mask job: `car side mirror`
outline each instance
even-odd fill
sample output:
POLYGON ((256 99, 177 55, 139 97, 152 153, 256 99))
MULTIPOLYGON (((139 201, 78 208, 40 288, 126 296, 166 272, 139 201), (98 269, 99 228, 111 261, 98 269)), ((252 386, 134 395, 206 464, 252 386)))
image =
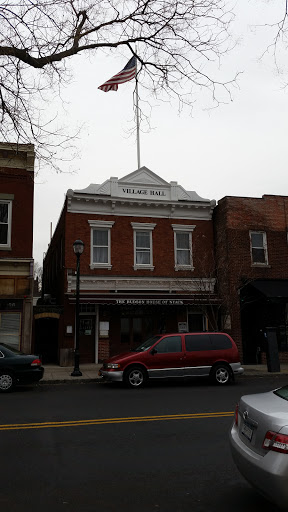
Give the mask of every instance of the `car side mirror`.
POLYGON ((153 348, 150 352, 151 355, 153 355, 157 353, 157 349, 155 348, 153 348))

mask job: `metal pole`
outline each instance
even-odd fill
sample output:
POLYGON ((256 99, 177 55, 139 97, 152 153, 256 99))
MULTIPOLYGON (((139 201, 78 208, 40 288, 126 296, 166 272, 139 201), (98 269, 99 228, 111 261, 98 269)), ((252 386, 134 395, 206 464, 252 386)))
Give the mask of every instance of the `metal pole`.
POLYGON ((74 369, 70 376, 82 376, 82 373, 79 368, 80 355, 79 350, 79 338, 80 316, 79 298, 80 282, 80 255, 78 252, 76 255, 77 259, 76 276, 76 302, 75 313, 76 317, 75 326, 75 339, 74 362, 74 369))
POLYGON ((138 92, 138 84, 137 73, 136 75, 136 88, 135 93, 136 97, 135 99, 136 117, 136 121, 137 141, 137 157, 138 169, 140 169, 140 124, 139 115, 138 92))

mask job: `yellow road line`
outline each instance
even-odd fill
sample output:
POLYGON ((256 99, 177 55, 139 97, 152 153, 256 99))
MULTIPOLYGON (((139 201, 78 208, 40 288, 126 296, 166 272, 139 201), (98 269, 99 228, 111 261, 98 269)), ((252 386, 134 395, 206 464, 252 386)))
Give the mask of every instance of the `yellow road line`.
POLYGON ((207 418, 230 417, 234 415, 234 411, 230 411, 226 412, 206 413, 181 414, 156 416, 144 416, 134 417, 93 419, 89 420, 77 420, 48 422, 34 423, 6 424, 0 424, 0 430, 12 430, 29 429, 48 428, 65 427, 80 426, 99 425, 113 423, 123 423, 138 422, 157 421, 170 420, 193 419, 207 418))

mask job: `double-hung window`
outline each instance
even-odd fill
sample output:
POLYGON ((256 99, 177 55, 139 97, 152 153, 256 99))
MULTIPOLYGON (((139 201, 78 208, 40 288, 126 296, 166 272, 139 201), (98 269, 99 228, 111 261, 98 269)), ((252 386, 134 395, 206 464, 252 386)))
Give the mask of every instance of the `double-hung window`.
POLYGON ((92 221, 88 220, 89 224, 91 228, 91 255, 90 268, 105 268, 110 269, 112 268, 111 259, 111 230, 114 223, 113 221, 92 221))
POLYGON ((131 225, 133 229, 134 235, 134 268, 135 270, 143 268, 152 270, 154 269, 153 262, 153 252, 152 237, 152 233, 156 224, 152 223, 136 223, 132 222, 131 225))
POLYGON ((12 212, 12 201, 8 200, 0 199, 0 249, 11 249, 11 232, 12 212))
POLYGON ((268 260, 267 241, 266 232, 262 231, 250 231, 250 245, 251 257, 252 265, 268 265, 268 260))
POLYGON ((192 233, 196 225, 184 225, 172 224, 172 228, 174 232, 174 246, 175 266, 175 270, 184 269, 189 269, 193 270, 192 247, 192 233))

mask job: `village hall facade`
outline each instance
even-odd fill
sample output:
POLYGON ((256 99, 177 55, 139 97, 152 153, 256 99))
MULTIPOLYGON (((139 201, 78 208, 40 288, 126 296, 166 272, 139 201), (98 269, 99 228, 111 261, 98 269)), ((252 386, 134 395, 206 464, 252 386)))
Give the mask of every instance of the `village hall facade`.
POLYGON ((68 190, 60 217, 44 260, 42 299, 35 312, 35 331, 34 350, 41 354, 44 362, 53 362, 65 366, 73 363, 75 325, 76 259, 73 249, 74 240, 81 239, 84 244, 84 251, 80 258, 80 362, 85 363, 98 363, 107 357, 134 348, 152 334, 168 332, 216 330, 215 324, 219 303, 215 288, 215 270, 212 214, 217 202, 199 196, 195 191, 187 191, 175 181, 168 183, 145 166, 119 179, 113 176, 102 184, 91 184, 83 190, 68 190))

